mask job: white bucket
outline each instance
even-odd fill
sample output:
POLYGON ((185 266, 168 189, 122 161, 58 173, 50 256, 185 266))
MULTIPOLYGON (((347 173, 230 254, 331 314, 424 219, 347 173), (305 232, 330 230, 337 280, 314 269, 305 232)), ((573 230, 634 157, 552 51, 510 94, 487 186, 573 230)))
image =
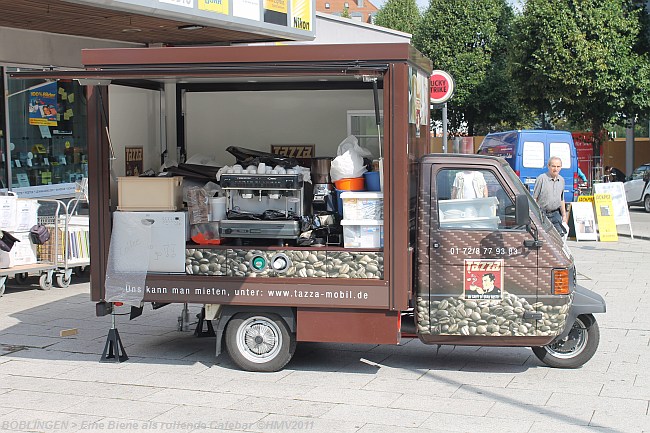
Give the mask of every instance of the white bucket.
POLYGON ((226 197, 214 197, 210 199, 210 221, 220 221, 226 219, 226 197))

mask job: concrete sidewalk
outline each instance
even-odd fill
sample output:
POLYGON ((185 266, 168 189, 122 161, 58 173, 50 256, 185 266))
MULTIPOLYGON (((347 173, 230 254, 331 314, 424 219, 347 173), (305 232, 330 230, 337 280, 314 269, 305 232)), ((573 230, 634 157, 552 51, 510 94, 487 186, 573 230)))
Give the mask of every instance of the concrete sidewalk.
MULTIPOLYGON (((558 370, 541 365, 528 348, 444 347, 426 346, 412 339, 399 346, 301 343, 289 365, 281 372, 265 374, 243 372, 234 367, 226 354, 215 360, 214 338, 199 338, 176 329, 180 306, 174 305, 150 312, 131 322, 124 316, 118 317, 118 327, 130 359, 123 363, 99 363, 111 319, 95 317, 87 283, 44 292, 33 287, 10 287, 0 301, 0 431, 149 431, 269 432, 292 431, 379 433, 506 432, 650 432, 650 241, 621 237, 618 243, 568 242, 577 262, 580 283, 606 297, 609 312, 598 316, 602 342, 594 358, 579 370, 558 370), (61 330, 77 329, 77 335, 61 337, 61 330), (379 368, 359 361, 363 358, 380 364, 379 368)), ((192 306, 191 318, 198 312, 198 306, 192 306)))

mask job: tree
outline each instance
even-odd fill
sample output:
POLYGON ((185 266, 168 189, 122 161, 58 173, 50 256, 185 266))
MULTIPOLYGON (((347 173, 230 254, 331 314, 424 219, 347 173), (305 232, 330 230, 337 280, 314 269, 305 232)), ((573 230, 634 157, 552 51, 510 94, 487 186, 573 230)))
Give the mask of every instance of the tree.
MULTIPOLYGON (((508 16, 512 19, 512 12, 505 0, 431 0, 423 15, 421 24, 413 36, 413 43, 420 51, 432 60, 435 68, 445 70, 453 76, 456 84, 455 95, 448 101, 448 109, 450 129, 458 131, 466 124, 470 136, 474 133, 474 127, 478 119, 487 122, 487 112, 494 118, 503 117, 495 108, 503 96, 496 93, 489 97, 483 91, 490 83, 486 82, 489 76, 492 80, 499 69, 493 69, 494 54, 506 50, 500 39, 499 26, 508 24, 508 16)), ((508 79, 504 77, 493 85, 508 79)), ((504 68, 506 63, 502 63, 500 69, 504 68)), ((506 84, 507 90, 512 87, 506 84)))
POLYGON ((350 12, 348 7, 344 7, 343 11, 341 13, 341 17, 347 18, 351 18, 350 12))
POLYGON ((381 26, 412 34, 415 32, 419 25, 421 19, 421 15, 419 9, 415 0, 389 0, 380 9, 376 15, 375 24, 381 26))
POLYGON ((643 54, 633 51, 639 42, 638 38, 640 29, 639 10, 628 0, 527 0, 522 16, 516 21, 511 62, 521 102, 540 115, 563 116, 576 123, 588 124, 594 134, 594 155, 599 156, 603 127, 608 122, 624 123, 629 116, 645 112, 650 108, 648 93, 650 86, 650 76, 647 53, 643 54))

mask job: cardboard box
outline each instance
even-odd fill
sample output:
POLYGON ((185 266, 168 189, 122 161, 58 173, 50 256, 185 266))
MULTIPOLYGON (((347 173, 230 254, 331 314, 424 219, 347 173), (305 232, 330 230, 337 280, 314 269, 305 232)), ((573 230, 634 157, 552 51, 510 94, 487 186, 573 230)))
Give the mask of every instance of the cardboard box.
POLYGON ((20 242, 16 242, 10 252, 0 251, 0 268, 8 268, 20 265, 28 265, 37 263, 37 250, 36 245, 32 244, 30 237, 29 232, 12 232, 12 235, 17 238, 20 242))
POLYGON ((34 199, 19 199, 16 202, 16 211, 15 224, 13 228, 16 232, 28 231, 35 225, 37 224, 39 203, 34 199))
POLYGON ((16 215, 17 197, 12 193, 9 195, 0 195, 0 229, 8 231, 13 231, 15 227, 16 223, 16 215))
POLYGON ((174 211, 183 209, 183 194, 182 187, 183 179, 180 175, 173 177, 118 177, 118 210, 123 211, 174 211))

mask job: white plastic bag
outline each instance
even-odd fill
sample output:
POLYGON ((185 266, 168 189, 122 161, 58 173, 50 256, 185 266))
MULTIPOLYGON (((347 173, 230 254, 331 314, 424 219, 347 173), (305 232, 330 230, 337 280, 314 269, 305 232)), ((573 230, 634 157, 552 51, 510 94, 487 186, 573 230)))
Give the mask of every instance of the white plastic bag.
POLYGON ((350 135, 340 143, 337 152, 337 157, 331 162, 330 175, 333 182, 345 178, 354 178, 361 177, 367 170, 363 161, 363 157, 372 157, 370 151, 358 145, 358 141, 355 136, 350 135))

